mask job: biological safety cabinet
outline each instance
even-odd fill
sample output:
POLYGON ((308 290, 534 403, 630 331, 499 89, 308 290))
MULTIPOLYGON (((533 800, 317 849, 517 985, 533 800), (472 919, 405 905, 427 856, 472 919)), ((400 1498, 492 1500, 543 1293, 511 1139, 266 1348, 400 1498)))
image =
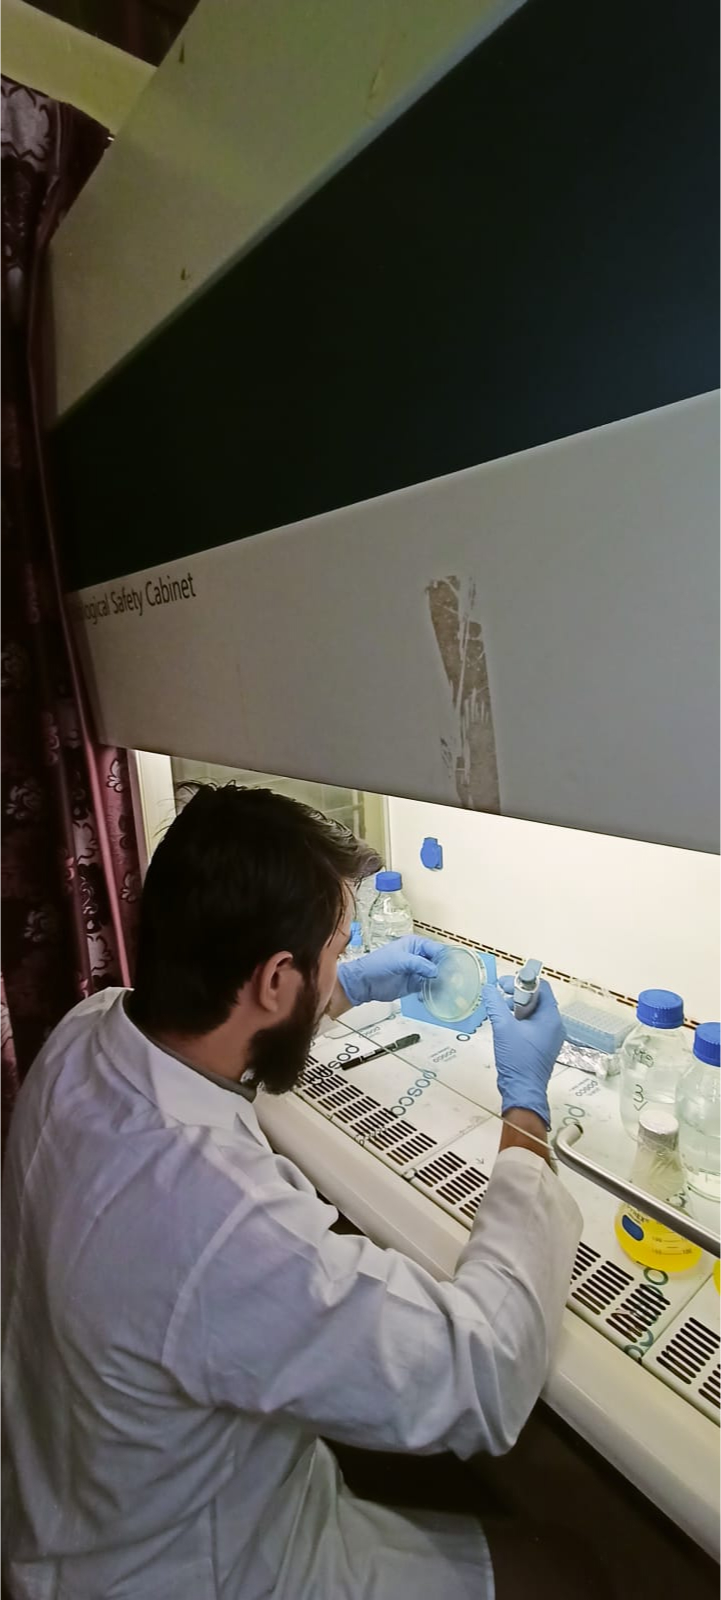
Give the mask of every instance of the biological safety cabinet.
MULTIPOLYGON (((599 986, 624 1016, 642 987, 663 983, 684 993, 688 1023, 718 1015, 718 424, 714 6, 666 7, 479 0, 370 0, 363 6, 201 2, 53 241, 50 290, 58 345, 52 445, 68 599, 100 736, 139 752, 138 804, 151 850, 189 778, 225 769, 274 774, 376 836, 401 872, 419 926, 492 953, 501 972, 537 955, 563 995, 599 986), (443 846, 440 871, 421 859, 427 837, 443 846)), ((629 1178, 615 1087, 562 1062, 553 1081, 554 1133, 585 1128, 563 1177, 579 1196, 585 1222, 548 1402, 699 1543, 717 1550, 719 1292, 712 1250, 675 1282, 633 1266, 614 1243, 615 1200, 601 1182, 629 1178)), ((451 1270, 496 1158, 498 1122, 488 1025, 467 1036, 419 1026, 418 1045, 363 1066, 363 1057, 405 1026, 395 1013, 352 1016, 320 1036, 299 1093, 260 1107, 268 1134, 356 1224, 442 1273, 451 1270)))

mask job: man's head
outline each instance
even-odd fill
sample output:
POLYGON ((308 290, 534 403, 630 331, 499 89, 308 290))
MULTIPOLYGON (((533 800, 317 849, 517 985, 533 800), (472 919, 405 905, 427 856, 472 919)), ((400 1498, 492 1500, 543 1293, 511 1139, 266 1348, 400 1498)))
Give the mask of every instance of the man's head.
POLYGON ((293 1087, 302 1069, 316 1024, 328 1004, 335 985, 337 960, 349 937, 354 885, 380 865, 376 853, 343 828, 305 806, 268 790, 203 786, 174 821, 152 858, 143 890, 135 981, 128 1012, 139 1027, 161 1042, 205 1041, 211 1035, 231 1076, 247 1068, 273 1093, 293 1087))

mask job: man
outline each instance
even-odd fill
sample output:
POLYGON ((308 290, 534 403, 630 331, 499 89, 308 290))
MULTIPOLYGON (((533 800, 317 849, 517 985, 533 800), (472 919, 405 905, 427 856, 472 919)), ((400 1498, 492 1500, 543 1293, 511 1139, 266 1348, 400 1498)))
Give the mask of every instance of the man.
POLYGON ((546 1085, 564 1034, 548 985, 533 1018, 517 1023, 497 990, 487 990, 504 1116, 500 1156, 453 1281, 440 1283, 402 1254, 331 1230, 337 1215, 289 1160, 274 1155, 258 1126, 254 1092, 284 1093, 298 1081, 319 1018, 357 1001, 409 993, 434 971, 435 943, 410 938, 336 969, 349 932, 353 883, 379 863, 367 847, 308 809, 266 790, 201 789, 172 825, 152 860, 144 887, 135 989, 104 992, 78 1005, 52 1034, 28 1077, 13 1118, 6 1161, 4 1221, 5 1288, 6 1572, 16 1600, 387 1600, 492 1600, 494 1584, 486 1539, 471 1517, 393 1511, 353 1497, 321 1436, 373 1450, 499 1454, 511 1446, 540 1392, 557 1332, 579 1231, 579 1214, 548 1165, 546 1085))

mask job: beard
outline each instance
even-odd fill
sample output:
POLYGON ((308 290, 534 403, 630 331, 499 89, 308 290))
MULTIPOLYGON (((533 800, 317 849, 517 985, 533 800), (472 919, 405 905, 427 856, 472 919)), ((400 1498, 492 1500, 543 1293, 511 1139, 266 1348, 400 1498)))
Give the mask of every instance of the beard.
POLYGON ((319 1018, 319 1000, 316 984, 310 978, 299 994, 292 1014, 288 1019, 256 1033, 252 1039, 245 1071, 252 1073, 254 1082, 261 1083, 266 1093, 279 1095, 296 1088, 305 1067, 319 1018))

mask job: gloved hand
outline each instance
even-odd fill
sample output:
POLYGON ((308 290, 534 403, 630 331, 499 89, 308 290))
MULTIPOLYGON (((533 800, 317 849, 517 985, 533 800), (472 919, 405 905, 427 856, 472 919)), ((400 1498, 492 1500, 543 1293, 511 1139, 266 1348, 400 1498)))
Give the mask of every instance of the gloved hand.
POLYGON ((374 1000, 388 1002, 418 992, 425 981, 436 976, 438 958, 445 947, 436 941, 413 935, 392 941, 364 956, 338 963, 338 979, 352 1007, 374 1000))
POLYGON ((501 1094, 503 1114, 513 1109, 525 1109, 536 1113, 550 1129, 551 1120, 547 1091, 547 1085, 565 1037, 565 1032, 556 1001, 549 983, 542 979, 538 1003, 531 1016, 522 1020, 515 1019, 506 997, 513 992, 513 978, 507 977, 499 980, 501 992, 493 984, 485 985, 483 996, 488 1016, 492 1025, 498 1085, 501 1094))

